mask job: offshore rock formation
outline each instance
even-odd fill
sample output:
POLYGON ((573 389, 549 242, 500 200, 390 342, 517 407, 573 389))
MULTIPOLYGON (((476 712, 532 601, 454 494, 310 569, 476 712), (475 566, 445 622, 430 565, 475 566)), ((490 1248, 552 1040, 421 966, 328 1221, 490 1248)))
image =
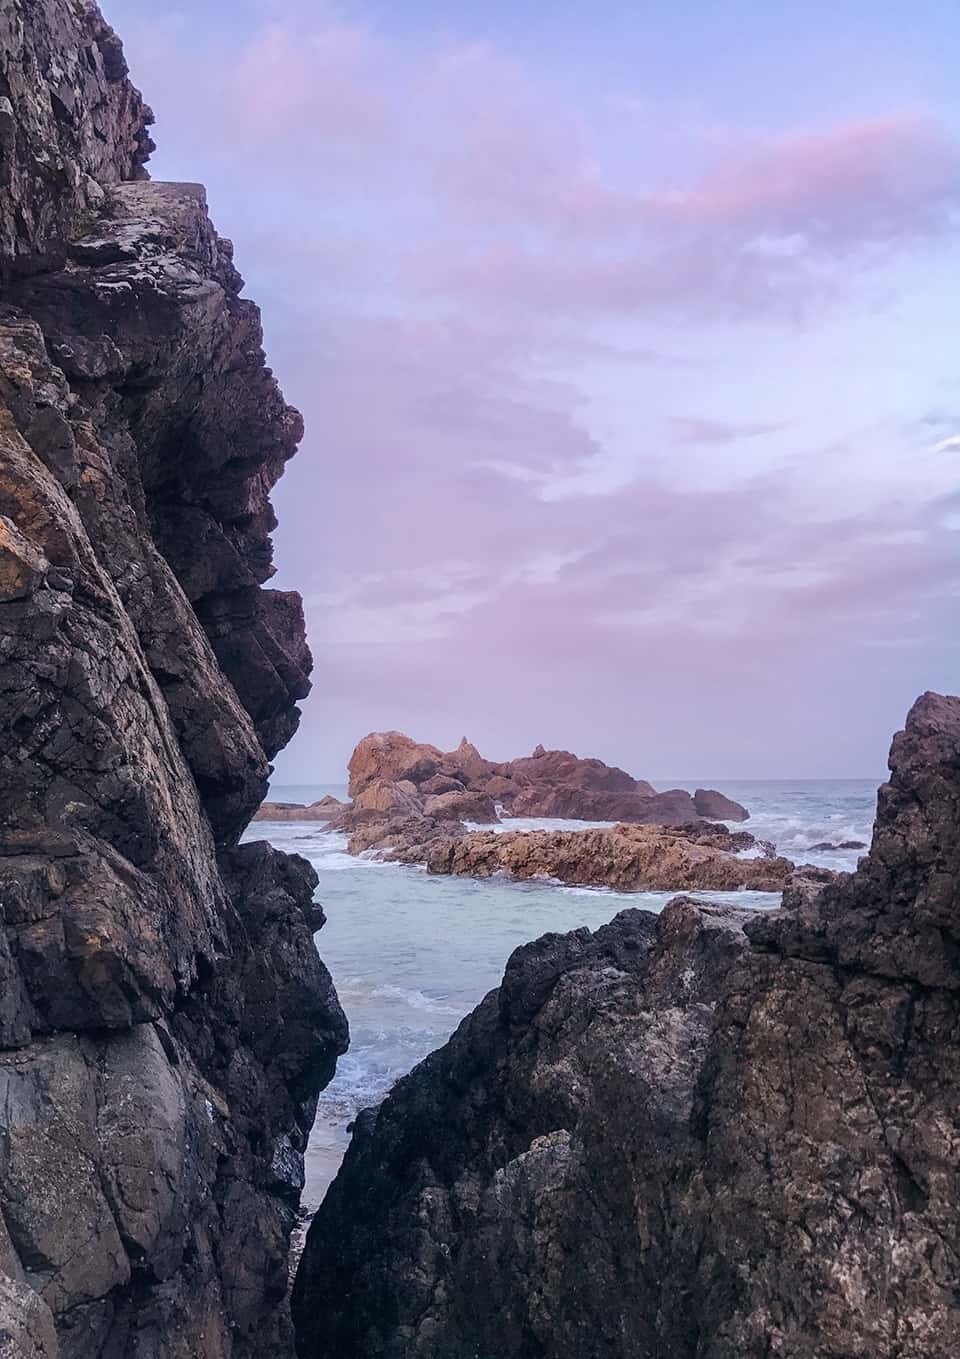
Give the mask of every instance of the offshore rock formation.
MULTIPOLYGON (((461 823, 450 824, 431 816, 412 815, 366 822, 353 831, 348 847, 353 855, 376 851, 376 857, 408 864, 425 864, 429 873, 486 877, 503 873, 522 880, 543 878, 574 885, 604 887, 620 891, 782 891, 796 870, 792 861, 776 856, 775 849, 745 832, 731 833, 726 827, 703 824, 672 828, 623 824, 610 828, 546 831, 469 832, 461 823), (742 858, 740 851, 760 850, 760 857, 742 858)), ((805 865, 801 872, 825 882, 832 874, 805 865)))
POLYGON ((425 860, 429 873, 482 876, 505 872, 519 879, 548 878, 572 885, 602 886, 621 891, 782 891, 796 865, 782 857, 739 858, 734 850, 737 839, 699 826, 676 828, 617 824, 614 828, 572 831, 482 832, 432 844, 425 860))
POLYGON ((567 1359, 880 1359, 950 1359, 960 1352, 960 1042, 960 700, 925 695, 892 745, 890 782, 881 789, 872 848, 855 874, 788 890, 782 911, 759 914, 676 900, 659 917, 629 910, 598 931, 547 936, 514 952, 500 987, 459 1028, 452 1040, 401 1081, 379 1109, 361 1114, 346 1161, 312 1227, 295 1288, 294 1307, 301 1359, 567 1359))
MULTIPOLYGON (((412 794, 429 797, 463 791, 478 794, 503 807, 507 816, 542 817, 682 826, 700 817, 742 821, 750 816, 746 809, 714 790, 697 790, 696 799, 683 789, 657 793, 651 785, 597 759, 583 759, 565 751, 548 751, 539 745, 531 756, 500 763, 487 761, 465 737, 455 751, 443 752, 434 746, 416 742, 401 732, 370 733, 357 745, 349 762, 349 791, 357 806, 369 806, 362 800, 371 785, 405 785, 412 794)), ((493 817, 465 815, 463 819, 489 820, 493 817)))
POLYGON ((263 802, 251 819, 269 821, 333 821, 346 810, 347 804, 330 795, 326 795, 312 804, 303 804, 279 802, 263 802))
POLYGON ((270 757, 294 731, 310 667, 298 597, 260 589, 271 573, 269 491, 295 447, 301 426, 264 365, 257 308, 241 299, 229 244, 214 233, 200 187, 146 181, 149 111, 128 81, 120 43, 89 0, 6 0, 0 17, 0 823, 0 1353, 42 1359, 247 1359, 289 1355, 289 1320, 284 1311, 288 1240, 302 1185, 302 1154, 317 1098, 346 1042, 346 1024, 311 937, 323 920, 312 899, 317 879, 305 861, 237 840, 266 788, 270 757))

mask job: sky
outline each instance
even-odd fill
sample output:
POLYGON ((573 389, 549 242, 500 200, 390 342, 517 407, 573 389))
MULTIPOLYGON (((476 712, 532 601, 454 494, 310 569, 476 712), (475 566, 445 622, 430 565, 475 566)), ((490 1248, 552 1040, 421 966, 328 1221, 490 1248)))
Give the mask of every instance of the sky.
POLYGON ((448 749, 465 733, 493 759, 528 753, 538 742, 600 756, 644 777, 783 778, 880 776, 891 736, 918 692, 960 688, 956 611, 960 569, 960 296, 960 15, 953 0, 810 0, 592 4, 525 2, 202 0, 162 9, 149 0, 102 0, 156 116, 154 178, 205 182, 213 215, 263 313, 268 357, 308 433, 277 489, 276 586, 302 591, 316 670, 299 735, 278 758, 275 784, 339 781, 352 747, 367 731, 398 728, 448 749))

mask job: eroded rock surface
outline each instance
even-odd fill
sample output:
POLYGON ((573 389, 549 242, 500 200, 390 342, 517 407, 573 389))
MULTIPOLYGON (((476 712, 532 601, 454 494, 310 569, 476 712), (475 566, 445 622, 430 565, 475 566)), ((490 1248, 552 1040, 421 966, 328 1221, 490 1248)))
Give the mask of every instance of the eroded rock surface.
MULTIPOLYGON (((796 871, 794 863, 776 854, 774 846, 743 831, 731 832, 725 825, 703 822, 677 827, 620 824, 612 827, 562 830, 479 831, 456 818, 464 814, 464 799, 471 801, 481 795, 457 793, 428 799, 423 808, 403 807, 383 812, 349 809, 333 821, 336 828, 350 831, 349 852, 407 864, 424 864, 430 873, 485 877, 501 873, 520 879, 544 878, 570 884, 610 888, 620 891, 750 890, 780 892, 796 871), (449 800, 446 807, 434 810, 430 804, 449 800)), ((826 881, 832 873, 806 865, 800 870, 808 880, 826 881)), ((470 804, 472 823, 494 819, 470 804)))
MULTIPOLYGON (((697 790, 698 800, 680 788, 657 793, 651 784, 596 759, 578 757, 570 752, 536 747, 531 756, 500 763, 487 761, 465 737, 454 751, 443 752, 437 747, 416 742, 400 731, 368 734, 356 747, 349 762, 349 792, 359 806, 370 785, 408 784, 420 798, 466 791, 481 796, 502 807, 507 816, 557 818, 681 826, 701 818, 744 821, 750 814, 739 804, 711 790, 697 790)), ((463 817, 477 821, 493 819, 487 814, 463 817)))
MULTIPOLYGON (((736 851, 744 842, 699 826, 674 828, 623 824, 611 828, 569 831, 491 832, 470 833, 449 841, 432 843, 424 859, 430 873, 481 876, 503 873, 521 879, 546 878, 569 884, 606 887, 621 891, 735 891, 743 889, 779 892, 795 870, 793 862, 781 857, 741 858, 736 851)), ((807 869, 813 873, 820 871, 824 880, 831 875, 821 870, 807 869)))
POLYGON ((229 245, 214 233, 199 186, 150 184, 144 177, 149 112, 127 78, 119 40, 87 0, 15 0, 0 7, 0 259, 4 280, 0 318, 0 1353, 74 1359, 253 1359, 290 1354, 285 1298, 287 1244, 302 1185, 302 1156, 318 1093, 346 1042, 346 1024, 311 937, 323 920, 312 900, 317 878, 306 861, 236 841, 266 788, 270 757, 294 730, 310 666, 298 597, 261 589, 271 572, 269 491, 295 447, 300 425, 264 364, 257 308, 241 299, 229 245))
MULTIPOLYGON (((486 877, 502 873, 522 880, 544 878, 569 884, 611 888, 619 891, 750 890, 780 892, 796 871, 795 865, 749 834, 703 823, 674 828, 622 824, 615 827, 566 831, 477 831, 436 816, 402 815, 363 821, 352 832, 348 849, 355 854, 368 853, 397 862, 425 865, 430 873, 486 877), (757 857, 740 857, 742 850, 761 850, 757 857)), ((801 872, 825 882, 832 874, 806 865, 801 872)))
POLYGON ((780 911, 757 914, 677 900, 658 917, 630 910, 599 931, 547 936, 514 952, 502 981, 446 1045, 400 1082, 379 1110, 361 1114, 347 1158, 311 1230, 294 1292, 302 1359, 467 1359, 494 1354, 503 1359, 878 1359, 950 1359, 960 1351, 960 1258, 960 700, 925 695, 892 745, 890 782, 881 790, 872 848, 856 874, 791 886, 780 911))

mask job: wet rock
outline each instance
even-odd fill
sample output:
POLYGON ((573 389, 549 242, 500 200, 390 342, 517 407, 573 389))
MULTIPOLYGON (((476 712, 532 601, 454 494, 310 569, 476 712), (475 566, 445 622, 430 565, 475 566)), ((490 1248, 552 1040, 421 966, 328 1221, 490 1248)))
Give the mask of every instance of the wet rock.
POLYGON ((424 864, 437 847, 447 848, 451 841, 467 834, 466 828, 461 822, 429 817, 416 813, 408 816, 401 815, 385 819, 371 819, 353 828, 348 845, 349 852, 356 855, 373 852, 375 857, 408 864, 424 864))
POLYGON ((622 824, 607 830, 472 832, 462 822, 428 812, 432 799, 427 800, 424 813, 385 815, 348 813, 341 826, 352 831, 348 847, 353 854, 372 853, 377 857, 409 864, 425 864, 431 873, 481 877, 503 874, 522 879, 542 878, 577 885, 612 888, 621 891, 730 890, 782 891, 800 872, 823 884, 834 876, 828 870, 809 867, 797 870, 791 862, 776 855, 773 847, 754 840, 751 835, 703 822, 676 828, 622 824), (760 855, 746 858, 737 857, 744 851, 760 847, 760 855))
POLYGON ((505 832, 475 832, 449 843, 435 842, 425 860, 430 873, 481 876, 503 873, 522 879, 544 878, 577 885, 606 887, 621 891, 741 890, 780 892, 794 871, 794 865, 784 858, 739 858, 720 838, 695 828, 671 828, 622 824, 608 830, 505 832))

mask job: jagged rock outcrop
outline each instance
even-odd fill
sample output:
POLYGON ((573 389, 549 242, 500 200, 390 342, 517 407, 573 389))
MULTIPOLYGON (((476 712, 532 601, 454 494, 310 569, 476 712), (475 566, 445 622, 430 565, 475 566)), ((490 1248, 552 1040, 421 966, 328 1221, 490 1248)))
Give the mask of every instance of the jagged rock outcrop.
POLYGON ((440 820, 456 820, 475 823, 493 823, 499 820, 494 802, 487 794, 464 790, 431 795, 426 798, 423 805, 424 815, 440 820))
MULTIPOLYGON (((417 813, 363 821, 353 829, 347 848, 354 854, 373 852, 377 857, 400 863, 425 865, 429 873, 487 877, 501 873, 522 880, 542 878, 573 885, 611 888, 620 891, 781 891, 797 870, 792 862, 776 855, 774 847, 745 832, 731 832, 725 827, 702 823, 676 828, 622 824, 614 827, 565 831, 469 831, 463 823, 417 813), (739 857, 744 850, 752 850, 757 857, 739 857)), ((804 865, 803 876, 826 881, 831 873, 804 865)))
POLYGON ((347 810, 347 804, 330 795, 326 795, 312 804, 305 804, 278 802, 263 802, 251 819, 267 821, 334 821, 347 810))
POLYGON ((293 1303, 301 1359, 472 1359, 486 1353, 509 1359, 852 1359, 949 1359, 960 1350, 960 1258, 960 700, 925 695, 892 745, 890 782, 881 790, 872 848, 856 874, 791 888, 780 911, 756 914, 676 900, 658 917, 630 910, 599 931, 547 936, 514 952, 501 984, 461 1026, 451 1041, 398 1084, 382 1106, 361 1114, 345 1163, 310 1231, 293 1303))
POLYGON ((271 572, 269 491, 296 445, 300 425, 264 364, 257 308, 240 298, 229 245, 214 233, 200 187, 146 182, 149 112, 128 80, 119 41, 89 0, 8 0, 0 19, 0 776, 0 1352, 58 1359, 248 1359, 288 1355, 287 1245, 302 1182, 302 1156, 317 1097, 346 1041, 346 1023, 311 938, 323 919, 312 900, 317 878, 306 861, 236 841, 266 789, 270 757, 294 730, 310 667, 298 597, 260 589, 271 572))
POLYGON ((93 4, 85 0, 7 0, 0 9, 0 60, 3 74, 0 113, 0 254, 4 275, 11 270, 35 271, 64 260, 64 246, 102 206, 105 188, 145 177, 144 165, 154 147, 146 131, 154 117, 128 79, 121 42, 93 4))
POLYGON ((737 846, 747 847, 732 836, 723 836, 699 826, 674 828, 624 824, 612 828, 568 831, 475 832, 447 841, 433 841, 424 857, 429 873, 485 877, 502 872, 519 879, 547 878, 571 885, 601 886, 621 891, 782 891, 796 866, 784 857, 738 858, 737 846))
POLYGON ((696 798, 680 788, 657 793, 651 785, 599 760, 537 746, 532 755, 501 763, 487 761, 465 737, 454 751, 443 752, 437 747, 416 742, 403 733, 395 731, 369 734, 357 745, 349 762, 349 793, 359 802, 372 784, 409 784, 420 797, 467 790, 504 807, 506 815, 683 826, 699 818, 745 820, 750 816, 745 808, 713 790, 697 790, 696 798))

